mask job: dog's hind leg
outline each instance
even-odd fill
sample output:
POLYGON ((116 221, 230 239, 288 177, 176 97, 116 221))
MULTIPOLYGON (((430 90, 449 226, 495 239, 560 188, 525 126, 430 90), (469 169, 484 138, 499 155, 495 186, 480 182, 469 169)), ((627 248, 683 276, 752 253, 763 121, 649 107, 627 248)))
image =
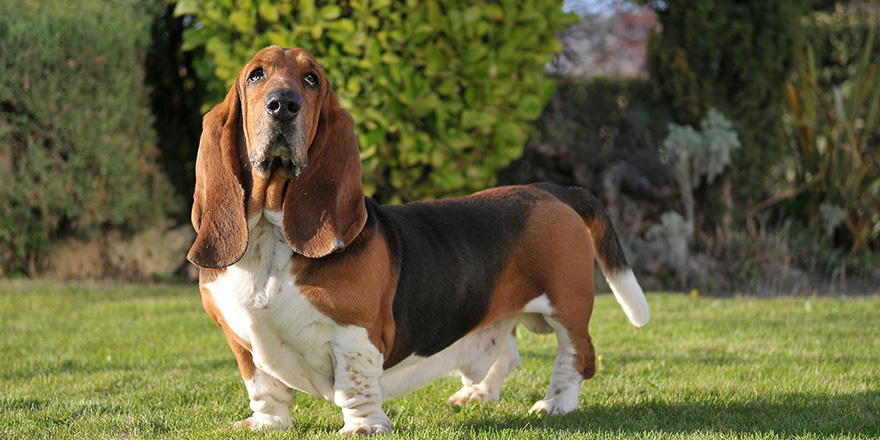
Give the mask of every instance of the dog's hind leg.
MULTIPOLYGON (((544 398, 533 405, 530 412, 548 415, 563 415, 578 408, 578 396, 583 380, 591 378, 595 373, 595 353, 588 330, 589 313, 584 318, 585 310, 575 304, 554 310, 546 296, 542 296, 529 304, 526 308, 542 313, 547 324, 555 330, 557 341, 557 356, 553 369, 549 388, 544 398)), ((588 313, 592 309, 592 295, 582 306, 589 306, 588 313)))
POLYGON ((465 406, 470 402, 489 402, 499 400, 502 384, 509 373, 522 364, 518 351, 515 332, 514 328, 509 328, 499 335, 501 340, 498 356, 488 371, 482 379, 470 377, 466 374, 462 374, 463 387, 447 400, 450 405, 465 406))
MULTIPOLYGON (((547 321, 556 329, 557 343, 557 357, 552 372, 550 386, 543 400, 536 402, 529 412, 550 415, 563 415, 578 408, 578 397, 582 381, 588 378, 583 372, 580 364, 583 357, 578 351, 569 334, 568 330, 552 318, 547 321)), ((590 347, 589 351, 593 353, 592 346, 588 339, 587 343, 590 347)), ((593 366, 591 372, 595 371, 593 366)))

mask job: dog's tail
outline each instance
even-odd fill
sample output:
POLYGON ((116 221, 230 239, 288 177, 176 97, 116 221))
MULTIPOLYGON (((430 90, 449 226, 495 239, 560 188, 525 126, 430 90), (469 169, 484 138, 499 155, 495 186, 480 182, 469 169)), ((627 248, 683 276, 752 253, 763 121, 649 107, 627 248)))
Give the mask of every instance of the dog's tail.
POLYGON ((650 312, 645 296, 632 271, 626 260, 616 232, 603 206, 591 193, 584 189, 576 187, 563 187, 545 182, 532 185, 548 192, 574 209, 583 219, 590 233, 598 263, 616 298, 632 324, 640 327, 646 324, 650 319, 650 312))

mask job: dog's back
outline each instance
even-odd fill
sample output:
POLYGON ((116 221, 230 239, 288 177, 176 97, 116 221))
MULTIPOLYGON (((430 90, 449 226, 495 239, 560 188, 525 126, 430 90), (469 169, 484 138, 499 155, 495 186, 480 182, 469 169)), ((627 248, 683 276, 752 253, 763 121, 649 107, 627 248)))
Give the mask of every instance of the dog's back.
POLYGON ((386 360, 386 367, 390 367, 411 354, 427 357, 447 347, 482 323, 491 322, 501 315, 513 314, 526 303, 547 292, 550 287, 544 278, 553 278, 552 272, 567 271, 590 274, 577 295, 593 297, 592 264, 593 246, 598 260, 624 309, 634 324, 643 326, 649 318, 647 303, 627 264, 616 234, 602 206, 589 192, 578 188, 568 188, 550 184, 494 188, 466 197, 379 207, 368 200, 368 211, 388 241, 398 273, 398 281, 393 308, 397 331, 393 350, 386 360), (575 212, 590 233, 572 234, 562 228, 554 227, 554 222, 572 223, 575 212), (580 261, 554 258, 548 254, 558 249, 560 243, 580 254, 580 261), (521 278, 513 290, 504 285, 512 278, 521 278))

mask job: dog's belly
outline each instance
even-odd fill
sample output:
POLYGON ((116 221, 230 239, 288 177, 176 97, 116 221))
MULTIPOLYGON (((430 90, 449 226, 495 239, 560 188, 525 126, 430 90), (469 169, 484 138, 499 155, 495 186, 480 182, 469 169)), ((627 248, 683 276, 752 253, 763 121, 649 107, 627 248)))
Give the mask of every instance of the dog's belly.
POLYGON ((385 399, 409 393, 435 380, 455 372, 479 381, 484 377, 498 357, 502 340, 524 316, 520 315, 503 319, 476 329, 440 352, 428 357, 412 355, 393 367, 385 371, 381 379, 381 383, 385 399))
POLYGON ((251 346, 255 365, 261 370, 275 377, 289 387, 314 395, 332 399, 333 393, 334 362, 331 340, 336 325, 330 318, 320 312, 299 293, 291 273, 292 251, 278 228, 262 218, 251 230, 248 250, 244 257, 207 286, 231 330, 251 346))

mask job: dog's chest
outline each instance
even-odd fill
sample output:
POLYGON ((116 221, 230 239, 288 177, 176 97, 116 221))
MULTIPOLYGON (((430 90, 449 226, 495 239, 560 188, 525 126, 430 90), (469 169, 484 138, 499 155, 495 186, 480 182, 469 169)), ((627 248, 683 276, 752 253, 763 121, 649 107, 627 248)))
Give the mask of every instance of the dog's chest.
POLYGON ((253 348, 254 361, 257 367, 273 375, 289 386, 311 394, 323 395, 332 394, 333 368, 332 348, 329 341, 336 325, 330 318, 320 312, 299 293, 292 273, 293 255, 280 227, 276 226, 272 213, 267 212, 250 228, 248 249, 243 258, 215 280, 207 285, 230 328, 253 348))

